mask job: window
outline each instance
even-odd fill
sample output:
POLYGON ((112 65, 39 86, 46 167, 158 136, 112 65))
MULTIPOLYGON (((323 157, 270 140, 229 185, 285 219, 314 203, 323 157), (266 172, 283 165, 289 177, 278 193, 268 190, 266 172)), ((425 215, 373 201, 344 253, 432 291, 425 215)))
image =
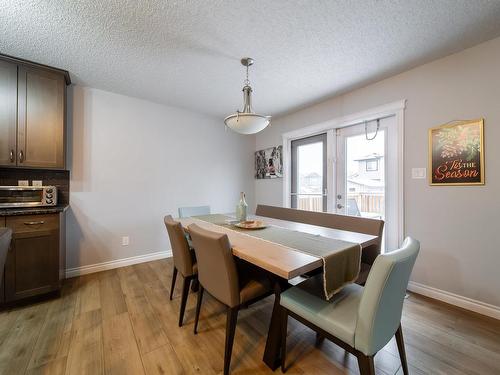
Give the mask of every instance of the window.
POLYGON ((366 163, 366 171, 378 171, 378 159, 374 159, 376 160, 367 160, 366 163))

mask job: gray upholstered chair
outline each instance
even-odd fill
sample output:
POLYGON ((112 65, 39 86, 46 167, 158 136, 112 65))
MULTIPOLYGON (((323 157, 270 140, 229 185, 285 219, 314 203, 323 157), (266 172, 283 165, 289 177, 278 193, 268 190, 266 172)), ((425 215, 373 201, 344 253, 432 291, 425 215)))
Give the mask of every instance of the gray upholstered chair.
POLYGON ((179 319, 179 326, 182 326, 185 309, 191 281, 197 281, 197 265, 193 250, 190 249, 184 230, 179 222, 173 220, 172 216, 168 215, 164 217, 164 221, 169 237, 172 249, 174 264, 171 288, 170 293, 170 301, 172 298, 178 272, 183 276, 183 282, 179 319))
POLYGON ((209 215, 211 212, 210 206, 194 206, 192 207, 179 207, 178 209, 179 217, 182 218, 201 215, 209 215))
POLYGON ((351 353, 357 357, 361 375, 375 375, 373 359, 376 353, 386 345, 395 334, 404 374, 408 374, 402 331, 400 322, 402 313, 403 302, 409 278, 420 248, 419 242, 407 237, 401 249, 385 254, 379 255, 375 261, 367 280, 365 287, 354 284, 349 285, 336 295, 329 302, 318 297, 315 285, 318 281, 313 278, 282 293, 280 299, 282 318, 282 344, 281 359, 282 371, 285 372, 287 319, 289 315, 316 331, 320 338, 327 338, 351 353))
POLYGON ((5 264, 5 263, 7 255, 10 245, 12 233, 12 230, 8 228, 0 228, 0 284, 3 279, 3 276, 5 264))
POLYGON ((198 263, 199 281, 199 286, 194 328, 194 333, 197 334, 197 330, 203 295, 205 290, 227 307, 227 314, 224 362, 224 375, 229 374, 231 356, 238 314, 240 307, 249 305, 271 294, 271 285, 267 275, 243 261, 237 263, 232 254, 231 246, 227 235, 206 230, 192 223, 188 228, 193 242, 198 263))

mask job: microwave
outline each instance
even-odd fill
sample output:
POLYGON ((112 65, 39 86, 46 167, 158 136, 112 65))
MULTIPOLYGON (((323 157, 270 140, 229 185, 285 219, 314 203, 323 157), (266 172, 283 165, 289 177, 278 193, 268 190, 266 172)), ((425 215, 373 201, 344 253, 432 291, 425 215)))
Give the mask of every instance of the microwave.
POLYGON ((30 207, 36 207, 53 206, 57 205, 57 188, 54 186, 0 186, 0 208, 7 208, 30 207))

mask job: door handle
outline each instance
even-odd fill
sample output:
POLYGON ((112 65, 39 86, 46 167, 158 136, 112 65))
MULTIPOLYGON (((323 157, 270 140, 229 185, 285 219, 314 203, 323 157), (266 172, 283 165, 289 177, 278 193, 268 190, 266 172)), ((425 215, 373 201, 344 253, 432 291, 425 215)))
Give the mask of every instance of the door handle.
POLYGON ((19 152, 19 160, 21 164, 24 160, 24 154, 22 150, 19 152))
POLYGON ((28 222, 24 222, 24 225, 39 225, 44 224, 44 221, 32 221, 28 222))
POLYGON ((10 162, 14 162, 15 160, 15 154, 13 149, 11 149, 10 152, 10 162))
POLYGON ((335 206, 339 209, 342 209, 344 206, 341 204, 339 203, 335 206))

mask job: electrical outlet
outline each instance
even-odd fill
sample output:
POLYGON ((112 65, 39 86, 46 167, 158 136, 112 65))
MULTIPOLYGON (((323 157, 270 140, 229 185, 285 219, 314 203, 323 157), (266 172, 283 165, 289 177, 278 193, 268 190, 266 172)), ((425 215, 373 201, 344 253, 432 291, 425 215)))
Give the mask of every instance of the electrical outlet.
POLYGON ((29 180, 18 180, 18 186, 29 186, 29 180))
POLYGON ((412 168, 412 179, 425 179, 426 177, 426 168, 412 168))
POLYGON ((123 236, 122 239, 122 246, 128 246, 129 244, 129 237, 127 236, 123 236))
POLYGON ((43 186, 43 181, 41 180, 33 180, 32 182, 32 186, 40 187, 43 186))

